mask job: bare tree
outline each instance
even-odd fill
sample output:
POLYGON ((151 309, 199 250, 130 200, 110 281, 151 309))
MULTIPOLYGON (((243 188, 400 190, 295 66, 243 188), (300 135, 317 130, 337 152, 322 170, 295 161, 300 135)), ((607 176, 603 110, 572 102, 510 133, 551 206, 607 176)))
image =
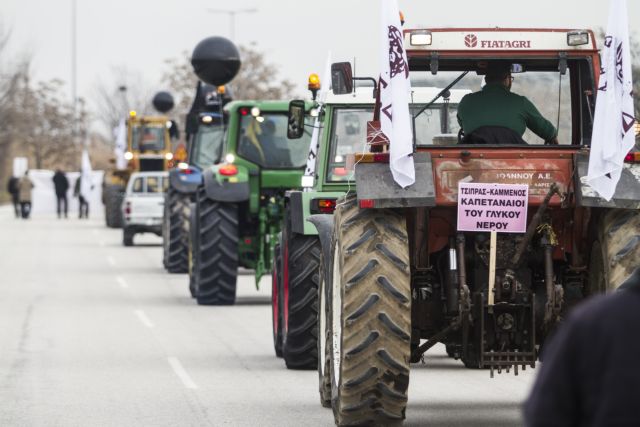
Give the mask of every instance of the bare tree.
POLYGON ((140 74, 132 71, 123 66, 113 68, 111 74, 113 77, 110 82, 98 81, 94 87, 94 100, 97 107, 96 118, 104 127, 104 133, 110 137, 113 129, 117 126, 118 122, 130 112, 128 111, 134 110, 140 114, 150 114, 153 110, 151 103, 153 95, 153 91, 146 83, 140 74))

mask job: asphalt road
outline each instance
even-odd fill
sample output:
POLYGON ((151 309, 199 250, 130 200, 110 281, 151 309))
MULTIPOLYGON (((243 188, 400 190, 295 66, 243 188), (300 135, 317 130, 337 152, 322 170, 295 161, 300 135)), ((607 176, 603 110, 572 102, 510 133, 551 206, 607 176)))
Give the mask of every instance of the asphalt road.
MULTIPOLYGON (((263 280, 260 292, 256 291, 251 274, 239 277, 238 305, 231 307, 198 307, 188 295, 187 275, 169 275, 162 270, 160 238, 150 235, 136 237, 136 247, 126 248, 121 245, 121 231, 107 229, 99 218, 86 221, 40 216, 27 221, 14 220, 8 207, 0 207, 0 426, 332 426, 332 412, 319 406, 316 372, 286 370, 281 359, 276 359, 272 347, 269 279, 263 280)), ((520 407, 535 375, 530 369, 517 376, 503 374, 490 379, 487 371, 465 370, 461 363, 447 358, 442 348, 437 348, 411 371, 407 426, 521 425, 520 407)))

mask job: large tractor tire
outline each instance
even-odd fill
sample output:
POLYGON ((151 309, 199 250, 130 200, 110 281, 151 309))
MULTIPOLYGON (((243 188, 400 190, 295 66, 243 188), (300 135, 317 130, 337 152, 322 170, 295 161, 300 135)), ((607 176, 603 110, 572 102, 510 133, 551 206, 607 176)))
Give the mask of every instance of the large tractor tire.
POLYGON ((195 270, 197 293, 196 298, 199 305, 231 305, 235 304, 238 262, 238 212, 236 204, 213 201, 206 197, 205 188, 200 188, 198 195, 198 219, 199 229, 196 237, 197 243, 197 260, 194 266, 195 270))
POLYGON ((282 267, 282 236, 281 233, 278 237, 278 241, 275 246, 272 267, 272 328, 274 347, 275 353, 277 357, 283 357, 283 309, 282 282, 283 276, 282 267))
POLYGON ((283 358, 288 369, 317 369, 318 360, 317 345, 317 322, 318 310, 317 306, 319 265, 321 248, 318 236, 307 236, 291 232, 290 227, 285 228, 283 259, 284 263, 283 273, 284 319, 285 328, 283 340, 283 358))
POLYGON ((321 252, 320 261, 318 295, 318 338, 317 343, 319 386, 320 404, 326 408, 331 408, 331 382, 330 367, 331 337, 332 335, 330 311, 331 301, 331 296, 325 278, 332 272, 326 272, 324 266, 324 257, 321 252))
POLYGON ((597 238, 591 246, 591 253, 587 295, 614 291, 629 277, 638 266, 638 261, 640 257, 640 211, 636 210, 615 209, 607 211, 598 223, 597 238))
POLYGON ((338 204, 335 216, 331 297, 331 321, 332 335, 331 358, 332 404, 336 425, 392 425, 401 423, 405 416, 408 390, 411 331, 411 289, 407 230, 404 216, 391 210, 359 209, 354 196, 338 204))
POLYGON ((108 228, 123 228, 122 203, 124 199, 124 191, 120 185, 106 185, 104 189, 105 193, 104 197, 105 205, 105 221, 108 228))
POLYGON ((190 208, 190 199, 189 195, 178 192, 169 188, 165 201, 166 207, 164 221, 164 229, 165 233, 163 233, 166 267, 169 273, 188 273, 188 261, 189 226, 190 208))
POLYGON ((190 219, 188 249, 188 263, 189 285, 189 291, 192 298, 196 298, 197 292, 197 278, 196 276, 197 268, 195 268, 198 250, 197 249, 197 234, 199 231, 198 222, 197 220, 198 216, 197 203, 190 203, 190 219))

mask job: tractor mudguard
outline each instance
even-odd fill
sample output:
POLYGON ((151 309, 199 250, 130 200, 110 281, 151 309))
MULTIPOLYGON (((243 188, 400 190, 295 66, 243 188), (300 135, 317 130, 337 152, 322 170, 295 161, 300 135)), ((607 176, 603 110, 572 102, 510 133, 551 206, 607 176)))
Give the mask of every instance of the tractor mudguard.
POLYGON ((575 155, 575 161, 578 171, 576 178, 576 193, 578 206, 591 207, 621 208, 624 209, 640 209, 640 164, 631 164, 625 163, 613 197, 609 202, 600 197, 596 191, 586 183, 586 179, 588 168, 589 156, 585 153, 579 153, 575 155))
POLYGON ((294 191, 289 193, 289 207, 291 227, 292 231, 300 234, 304 234, 304 213, 302 193, 299 191, 294 191))
POLYGON ((321 245, 324 265, 323 266, 325 274, 324 275, 325 284, 330 288, 332 284, 332 278, 331 269, 333 260, 331 254, 331 250, 334 222, 334 218, 332 214, 316 214, 311 216, 306 220, 313 224, 318 231, 321 245))
POLYGON ((367 200, 370 207, 377 208, 431 207, 436 205, 435 187, 433 177, 431 157, 430 153, 420 152, 413 155, 415 167, 415 183, 403 190, 393 179, 390 168, 388 163, 358 163, 355 167, 355 172, 358 201, 367 200))
POLYGON ((250 191, 248 179, 249 175, 247 169, 241 166, 237 166, 237 173, 234 175, 224 175, 219 172, 219 168, 223 165, 215 165, 204 171, 203 175, 206 194, 209 199, 222 202, 228 202, 233 203, 249 200, 250 191))
POLYGON ((197 190, 198 186, 202 184, 202 172, 199 170, 191 167, 188 174, 179 169, 174 169, 169 171, 169 181, 171 188, 180 193, 194 194, 197 190))

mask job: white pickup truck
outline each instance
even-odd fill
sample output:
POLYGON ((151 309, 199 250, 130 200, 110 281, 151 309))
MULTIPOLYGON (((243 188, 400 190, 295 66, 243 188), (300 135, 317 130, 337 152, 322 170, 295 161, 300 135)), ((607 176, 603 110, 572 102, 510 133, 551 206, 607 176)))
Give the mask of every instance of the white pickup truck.
POLYGON ((133 238, 135 234, 149 232, 161 236, 165 193, 168 186, 168 172, 139 172, 132 174, 127 186, 125 197, 122 204, 122 208, 124 224, 123 229, 123 242, 124 246, 133 246, 133 238))

